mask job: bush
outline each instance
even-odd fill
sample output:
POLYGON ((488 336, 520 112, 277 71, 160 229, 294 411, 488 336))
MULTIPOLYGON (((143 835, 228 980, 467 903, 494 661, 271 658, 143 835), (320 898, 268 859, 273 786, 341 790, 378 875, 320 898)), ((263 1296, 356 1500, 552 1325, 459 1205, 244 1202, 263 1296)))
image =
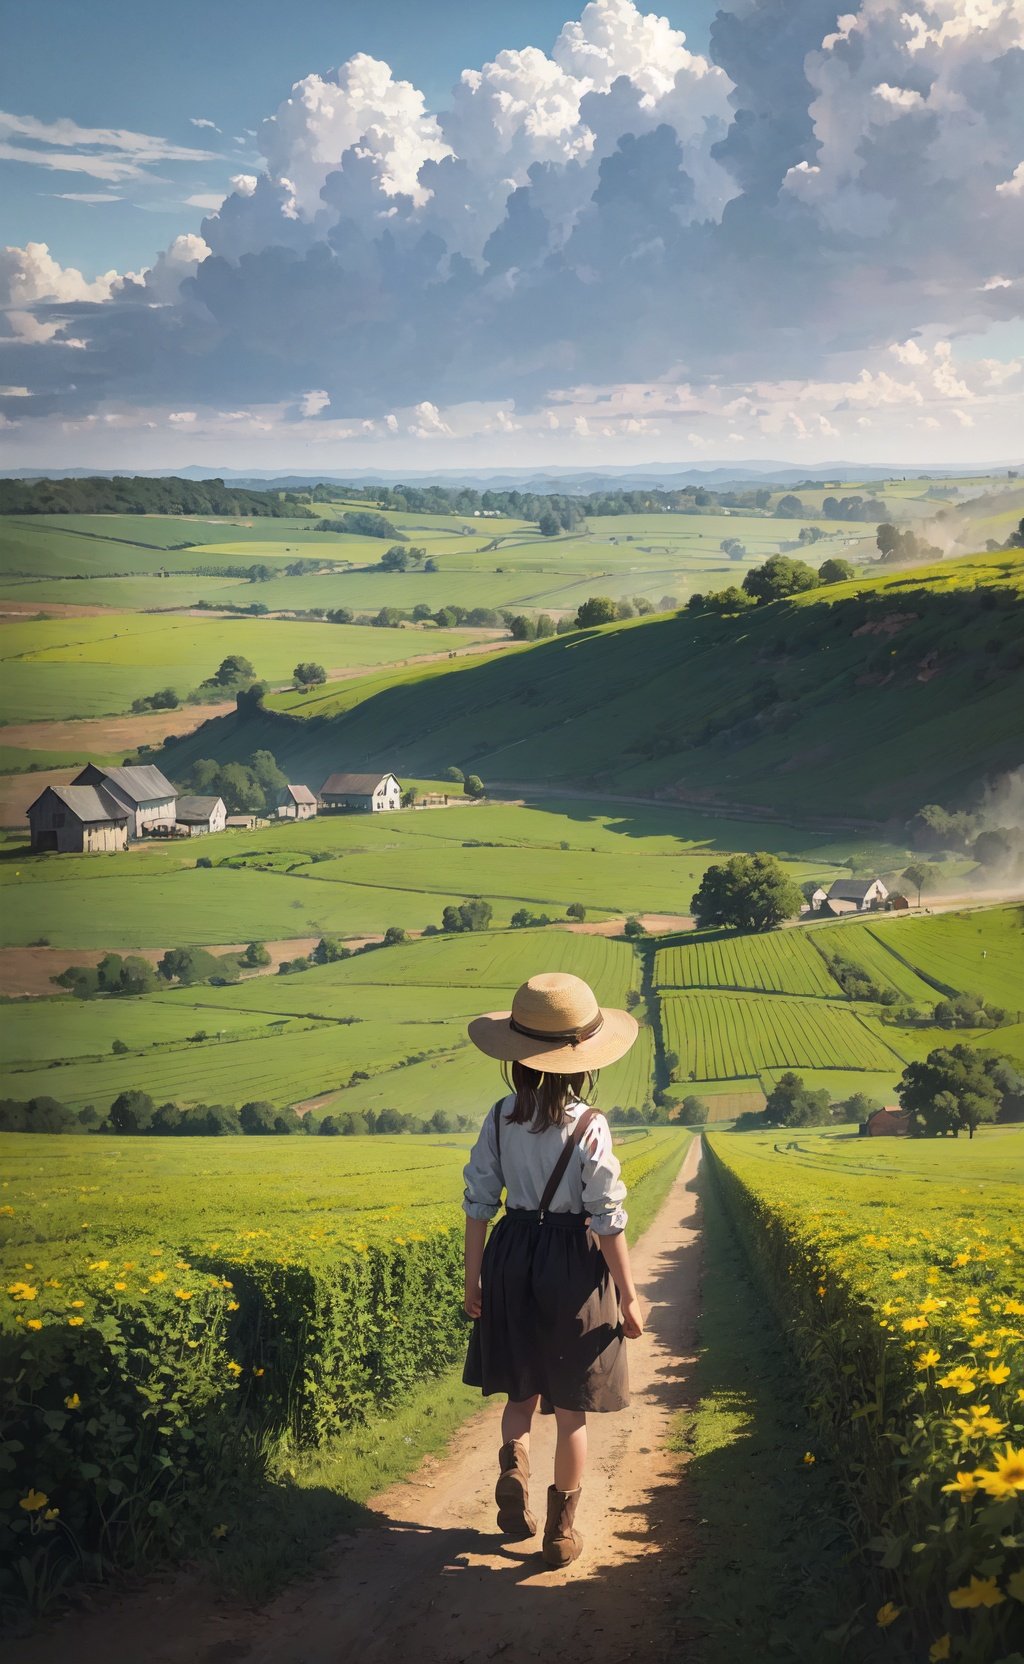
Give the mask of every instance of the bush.
POLYGON ((488 929, 493 915, 491 904, 482 898, 475 898, 458 905, 451 904, 445 907, 442 916, 442 931, 449 933, 457 933, 488 929))

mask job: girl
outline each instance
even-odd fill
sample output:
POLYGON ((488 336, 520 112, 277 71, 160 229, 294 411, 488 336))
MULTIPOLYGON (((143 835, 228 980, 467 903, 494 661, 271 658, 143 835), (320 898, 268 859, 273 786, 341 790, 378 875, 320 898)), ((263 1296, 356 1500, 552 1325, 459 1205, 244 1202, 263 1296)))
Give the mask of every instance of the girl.
POLYGON ((626 1193, 606 1120, 580 1098, 585 1083, 592 1090, 595 1071, 625 1055, 638 1035, 637 1021, 627 1012, 600 1008, 590 987, 574 975, 551 973, 533 977, 516 992, 511 1011, 479 1016, 469 1024, 469 1037, 485 1054, 511 1066, 512 1093, 500 1100, 485 1119, 465 1171, 465 1311, 475 1320, 463 1380, 487 1393, 507 1393, 496 1492, 499 1530, 517 1539, 532 1536, 537 1528, 528 1501, 529 1437, 535 1409, 555 1413, 557 1434, 553 1484, 549 1487, 542 1553, 549 1566, 565 1567, 579 1555, 583 1542, 574 1524, 587 1450, 586 1412, 622 1410, 630 1403, 624 1338, 636 1338, 644 1331, 624 1234, 626 1193), (504 1185, 507 1209, 485 1244, 487 1222, 497 1210, 504 1185))

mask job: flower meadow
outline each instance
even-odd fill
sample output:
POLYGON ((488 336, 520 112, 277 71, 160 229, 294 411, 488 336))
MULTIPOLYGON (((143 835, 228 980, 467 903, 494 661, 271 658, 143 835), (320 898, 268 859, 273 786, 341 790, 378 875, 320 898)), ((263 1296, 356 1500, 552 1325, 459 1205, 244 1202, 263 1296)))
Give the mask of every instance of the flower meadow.
MULTIPOLYGON (((4 1229, 0 1387, 0 1594, 9 1606, 43 1608, 71 1575, 98 1576, 181 1550, 200 1511, 224 1488, 257 1478, 288 1450, 315 1447, 396 1403, 414 1383, 448 1369, 464 1348, 461 1175, 470 1139, 218 1140, 130 1140, 10 1135, 4 1140, 0 1222, 4 1229)), ((659 1129, 621 1141, 623 1172, 632 1191, 681 1159, 687 1140, 675 1130, 659 1129)))
POLYGON ((880 1605, 859 1620, 889 1632, 896 1656, 974 1664, 1018 1664, 1024 1647, 1024 1254, 1024 1132, 1003 1128, 971 1141, 867 1141, 843 1132, 805 1135, 717 1134, 707 1142, 709 1167, 802 1367, 813 1425, 845 1478, 842 1511, 854 1538, 882 1581, 880 1605))

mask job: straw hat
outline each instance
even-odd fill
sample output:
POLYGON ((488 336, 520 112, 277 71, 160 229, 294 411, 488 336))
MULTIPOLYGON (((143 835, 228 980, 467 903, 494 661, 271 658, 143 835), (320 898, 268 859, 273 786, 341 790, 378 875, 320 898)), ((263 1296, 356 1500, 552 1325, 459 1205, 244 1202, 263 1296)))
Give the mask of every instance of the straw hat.
POLYGON ((475 1018, 468 1025, 469 1038, 487 1056, 505 1061, 518 1061, 546 1073, 578 1073, 607 1066, 624 1056, 638 1036, 638 1022, 626 1011, 600 1007, 588 983, 567 973, 543 973, 531 978, 516 991, 511 1011, 489 1013, 475 1018))

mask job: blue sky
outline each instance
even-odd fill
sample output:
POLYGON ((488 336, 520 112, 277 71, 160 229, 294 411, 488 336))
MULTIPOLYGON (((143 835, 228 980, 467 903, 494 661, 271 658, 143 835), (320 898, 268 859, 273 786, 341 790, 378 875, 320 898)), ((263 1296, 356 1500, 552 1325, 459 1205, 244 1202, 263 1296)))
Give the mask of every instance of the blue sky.
POLYGON ((38 0, 21 14, 0 74, 0 179, 5 247, 0 248, 0 432, 7 466, 222 466, 324 470, 755 460, 975 463, 1020 461, 1024 427, 1024 0, 805 0, 682 0, 650 14, 635 0, 526 0, 519 4, 237 0, 38 0))

